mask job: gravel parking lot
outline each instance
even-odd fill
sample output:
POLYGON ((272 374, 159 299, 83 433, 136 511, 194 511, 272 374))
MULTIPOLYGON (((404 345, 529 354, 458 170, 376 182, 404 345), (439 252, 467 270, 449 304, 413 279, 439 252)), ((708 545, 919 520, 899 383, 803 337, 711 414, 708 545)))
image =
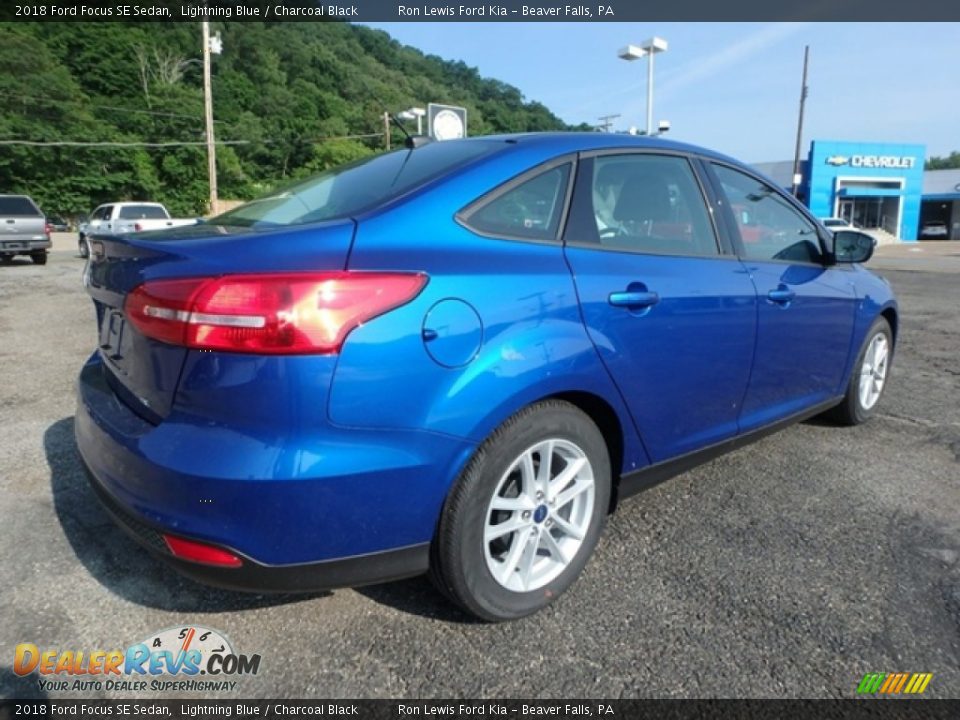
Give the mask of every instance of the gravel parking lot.
POLYGON ((0 619, 0 697, 40 696, 35 675, 20 679, 12 671, 14 645, 32 641, 44 649, 120 649, 160 629, 193 623, 222 630, 239 652, 262 654, 260 674, 241 679, 234 697, 851 697, 865 672, 933 672, 926 696, 960 697, 960 242, 884 248, 871 264, 891 280, 901 298, 902 330, 890 385, 877 418, 860 428, 840 429, 816 420, 793 427, 686 474, 625 503, 610 522, 604 539, 581 580, 549 610, 524 621, 498 626, 476 624, 453 609, 423 579, 304 597, 251 596, 209 589, 181 579, 131 543, 100 509, 77 463, 73 438, 74 378, 95 342, 93 308, 82 288, 74 235, 62 235, 45 268, 21 259, 0 269, 0 357, 2 361, 0 460, 0 619))

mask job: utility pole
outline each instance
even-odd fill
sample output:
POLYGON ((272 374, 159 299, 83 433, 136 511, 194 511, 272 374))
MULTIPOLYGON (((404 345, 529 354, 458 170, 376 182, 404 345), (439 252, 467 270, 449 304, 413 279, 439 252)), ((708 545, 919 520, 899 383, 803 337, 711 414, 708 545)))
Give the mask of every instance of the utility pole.
POLYGON ((389 112, 384 112, 383 116, 384 126, 384 135, 386 147, 388 151, 391 149, 391 136, 390 117, 389 112))
POLYGON ((213 115, 212 98, 211 71, 211 39, 208 21, 202 21, 203 63, 204 105, 208 162, 209 197, 210 213, 214 215, 218 214, 218 192, 213 115))
POLYGON ((612 114, 608 115, 600 116, 597 119, 601 121, 597 127, 602 128, 602 132, 609 133, 613 123, 611 122, 615 119, 621 116, 620 114, 612 114))
POLYGON ((802 178, 800 172, 800 157, 805 107, 805 103, 808 93, 807 78, 808 72, 809 46, 805 46, 801 90, 800 97, 799 112, 793 169, 792 193, 794 197, 798 196, 800 183, 802 178))

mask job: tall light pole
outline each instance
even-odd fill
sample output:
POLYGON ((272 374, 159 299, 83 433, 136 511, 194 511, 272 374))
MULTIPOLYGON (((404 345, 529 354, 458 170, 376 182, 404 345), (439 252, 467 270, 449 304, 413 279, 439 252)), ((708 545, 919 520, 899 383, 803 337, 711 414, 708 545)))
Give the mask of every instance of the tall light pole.
POLYGON ((400 112, 397 117, 404 120, 411 120, 415 118, 417 122, 417 136, 422 135, 422 122, 423 118, 426 114, 426 110, 424 108, 416 107, 412 107, 407 110, 400 112))
POLYGON ((215 37, 210 37, 209 21, 202 21, 203 63, 204 105, 208 162, 208 172, 210 213, 214 215, 218 214, 218 193, 212 98, 211 71, 211 54, 220 54, 222 50, 222 44, 219 34, 215 37))
POLYGON ((638 46, 628 45, 618 51, 618 57, 628 61, 632 61, 646 56, 648 60, 647 77, 647 104, 646 135, 653 135, 653 100, 654 78, 654 57, 656 53, 668 51, 668 41, 658 37, 654 37, 645 41, 638 46))

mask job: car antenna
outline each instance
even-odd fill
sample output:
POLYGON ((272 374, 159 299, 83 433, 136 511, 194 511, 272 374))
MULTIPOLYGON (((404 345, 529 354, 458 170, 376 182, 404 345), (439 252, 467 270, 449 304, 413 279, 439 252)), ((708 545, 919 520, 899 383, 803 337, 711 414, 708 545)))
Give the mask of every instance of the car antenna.
MULTIPOLYGON (((402 132, 405 137, 404 146, 411 150, 431 142, 430 137, 421 135, 412 136, 393 114, 387 111, 386 114, 391 122, 402 132)), ((381 103, 382 107, 385 104, 381 103)))

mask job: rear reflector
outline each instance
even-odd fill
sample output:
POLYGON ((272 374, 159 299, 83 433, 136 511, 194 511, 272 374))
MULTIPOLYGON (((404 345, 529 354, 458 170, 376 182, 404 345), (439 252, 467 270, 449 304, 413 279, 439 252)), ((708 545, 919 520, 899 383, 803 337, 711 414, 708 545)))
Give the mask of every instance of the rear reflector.
POLYGON ((149 281, 137 287, 128 295, 125 305, 126 316, 142 334, 160 341, 192 348, 260 354, 336 354, 347 336, 358 325, 414 299, 426 284, 426 275, 412 273, 328 272, 324 273, 276 273, 149 281))
POLYGON ((172 554, 177 558, 194 562, 225 567, 238 567, 242 566, 242 560, 237 556, 220 548, 195 541, 169 535, 162 535, 172 554))

